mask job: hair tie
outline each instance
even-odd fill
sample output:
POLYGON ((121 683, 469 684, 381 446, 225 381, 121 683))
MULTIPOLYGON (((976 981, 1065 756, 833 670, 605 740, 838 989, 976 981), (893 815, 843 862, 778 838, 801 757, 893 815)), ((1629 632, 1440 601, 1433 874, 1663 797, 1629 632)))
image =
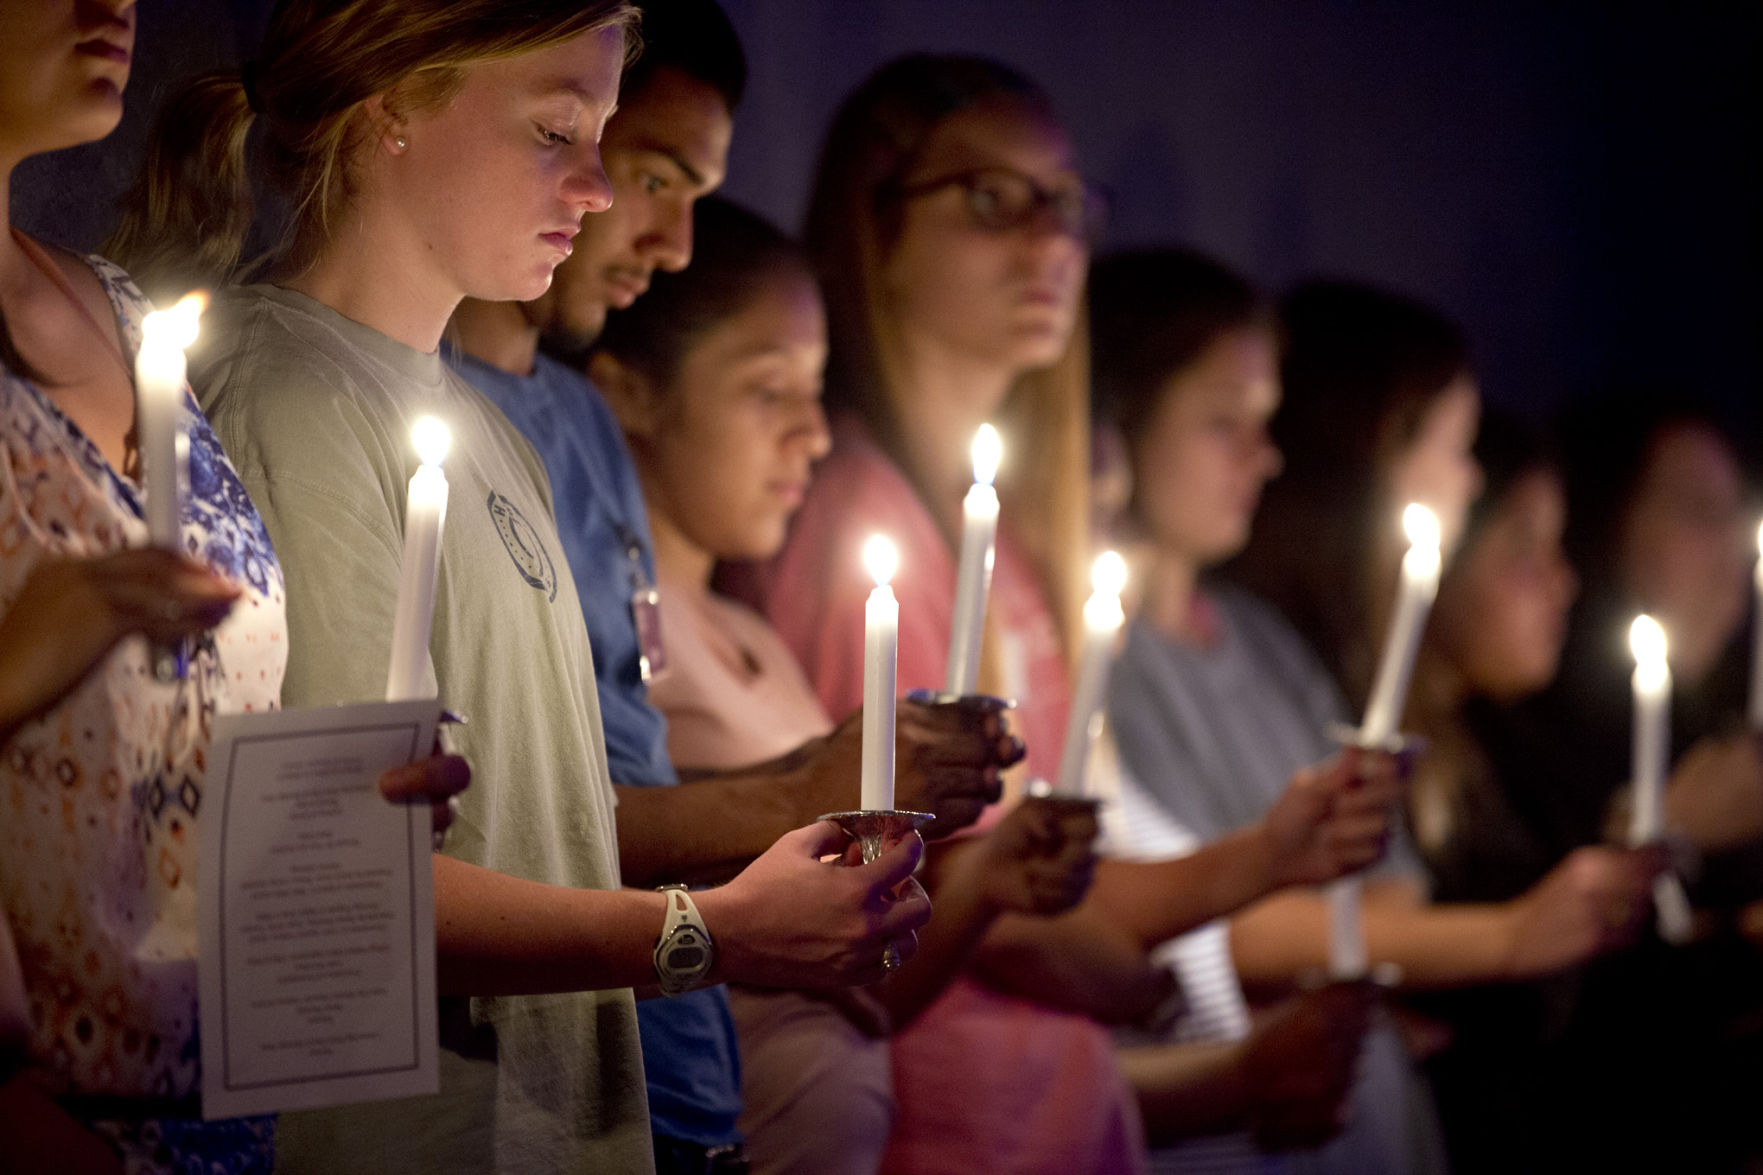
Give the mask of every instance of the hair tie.
POLYGON ((260 115, 265 112, 257 90, 258 66, 257 61, 247 61, 243 66, 241 72, 241 81, 248 107, 252 113, 260 115))

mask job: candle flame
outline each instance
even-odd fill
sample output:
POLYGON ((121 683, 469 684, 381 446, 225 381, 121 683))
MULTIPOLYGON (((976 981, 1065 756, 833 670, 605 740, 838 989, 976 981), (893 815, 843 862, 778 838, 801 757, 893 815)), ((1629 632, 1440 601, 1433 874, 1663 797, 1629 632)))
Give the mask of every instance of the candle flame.
POLYGON ((1632 622, 1629 636, 1630 646, 1638 665, 1643 668, 1659 667, 1665 664, 1667 653, 1667 639, 1664 630, 1654 618, 1646 614, 1640 614, 1632 622))
POLYGON ((197 290, 186 294, 171 309, 149 313, 142 321, 143 338, 162 345, 188 349, 198 338, 200 317, 207 307, 209 299, 205 291, 197 290))
POLYGON ((1092 568, 1092 584, 1094 591, 1098 596, 1113 597, 1118 598, 1125 585, 1128 572, 1125 561, 1117 552, 1110 550, 1102 553, 1095 561, 1092 568))
POLYGON ((883 535, 877 534, 870 537, 863 548, 862 559, 866 569, 878 587, 888 585, 898 569, 898 555, 894 544, 883 535))
POLYGON ((980 425, 971 448, 975 482, 986 485, 993 484, 1001 459, 1001 441, 997 432, 990 423, 980 425))
POLYGON ((1418 503, 1411 503, 1405 508, 1402 521, 1404 530, 1412 546, 1438 548, 1441 541, 1441 529, 1437 517, 1432 510, 1418 503))
POLYGON ((413 445, 423 465, 440 466, 450 452, 451 440, 450 430, 444 422, 432 416, 423 416, 414 423, 411 435, 413 445))
POLYGON ((1763 558, 1763 521, 1760 521, 1757 533, 1757 539, 1760 558, 1763 558))

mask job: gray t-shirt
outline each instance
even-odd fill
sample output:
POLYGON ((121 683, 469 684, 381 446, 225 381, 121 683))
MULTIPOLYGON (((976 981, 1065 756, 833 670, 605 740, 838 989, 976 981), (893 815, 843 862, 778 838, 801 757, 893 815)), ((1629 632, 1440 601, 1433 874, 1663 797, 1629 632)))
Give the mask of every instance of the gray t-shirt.
MULTIPOLYGON (((1259 820, 1284 791, 1295 769, 1330 758, 1339 748, 1329 733, 1331 725, 1351 722, 1336 684, 1295 630, 1269 605, 1237 589, 1219 586, 1206 591, 1217 612, 1221 638, 1215 647, 1203 649, 1169 641, 1141 620, 1134 620, 1110 679, 1108 721, 1135 786, 1124 788, 1121 802, 1131 823, 1152 822, 1167 813, 1206 844, 1259 820)), ((1423 881, 1423 871, 1407 838, 1398 832, 1385 859, 1372 874, 1423 881)))
MULTIPOLYGON (((442 363, 291 290, 258 285, 225 294, 203 323, 204 345, 192 358, 192 386, 269 530, 286 574, 290 651, 282 700, 292 707, 369 700, 384 696, 408 481, 417 465, 409 434, 415 419, 431 413, 449 424, 454 442, 444 468, 450 488, 430 644, 432 671, 442 702, 469 717, 455 740, 475 773, 446 851, 462 860, 524 879, 569 887, 611 889, 619 885, 613 794, 609 782, 588 636, 555 529, 549 487, 540 460, 499 411, 442 363)), ((652 1152, 632 993, 621 991, 442 1001, 442 1090, 438 1096, 282 1117, 277 1142, 281 1170, 336 1172, 572 1172, 649 1170, 652 1152)))
MULTIPOLYGON (((1141 620, 1134 620, 1110 680, 1108 717, 1123 763, 1115 835, 1145 853, 1159 841, 1173 855, 1182 829, 1208 843, 1260 819, 1286 787, 1293 772, 1336 753, 1329 727, 1348 718, 1336 684, 1295 630, 1270 606, 1239 590, 1223 586, 1206 592, 1217 608, 1220 636, 1215 648, 1201 649, 1169 641, 1141 620)), ((1442 1144, 1429 1090, 1388 1019, 1379 1017, 1368 1036, 1352 1098, 1352 1118, 1344 1133, 1320 1149, 1288 1156, 1289 1169, 1303 1175, 1413 1175, 1444 1170, 1442 1144)), ((1373 875, 1425 881, 1411 843, 1399 834, 1373 875)), ((1201 1170, 1176 1151, 1170 1170, 1201 1170)))

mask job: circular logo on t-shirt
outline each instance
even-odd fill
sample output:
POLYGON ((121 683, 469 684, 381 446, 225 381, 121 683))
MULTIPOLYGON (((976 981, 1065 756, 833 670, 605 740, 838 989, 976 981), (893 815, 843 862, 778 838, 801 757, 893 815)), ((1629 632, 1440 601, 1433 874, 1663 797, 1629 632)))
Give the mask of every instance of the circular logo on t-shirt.
POLYGON ((554 601, 557 588, 557 579, 554 564, 535 529, 513 503, 502 494, 492 491, 487 502, 489 511, 504 545, 523 579, 532 586, 546 593, 548 600, 554 601))

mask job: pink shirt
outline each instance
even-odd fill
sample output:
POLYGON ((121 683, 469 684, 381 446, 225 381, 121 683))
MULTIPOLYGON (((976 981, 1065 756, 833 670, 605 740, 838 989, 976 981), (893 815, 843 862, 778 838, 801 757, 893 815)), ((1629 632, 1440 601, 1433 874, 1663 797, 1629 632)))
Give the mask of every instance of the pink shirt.
MULTIPOLYGON (((931 1175, 966 1175, 980 1171, 1002 1175, 1113 1175, 1144 1170, 1142 1133, 1131 1092, 1116 1067, 1108 1033, 1093 1021, 994 991, 962 977, 892 1042, 898 1118, 882 1171, 931 1175)), ((901 551, 894 589, 900 601, 899 686, 902 691, 943 685, 956 568, 949 544, 905 477, 851 417, 833 421, 834 448, 819 473, 781 555, 756 575, 767 616, 806 670, 827 713, 842 717, 862 704, 863 604, 871 587, 859 560, 860 547, 870 533, 886 533, 901 551)), ((990 603, 1010 644, 1000 652, 1019 705, 1012 721, 1028 746, 1030 772, 1048 777, 1056 770, 1069 701, 1065 661, 1053 619, 1029 561, 1003 530, 1000 537, 990 603)))
POLYGON ((677 766, 687 768, 732 768, 775 758, 828 731, 832 727, 792 654, 764 619, 737 601, 673 583, 664 573, 660 577, 662 631, 668 666, 650 685, 648 701, 667 716, 669 756, 677 766))

